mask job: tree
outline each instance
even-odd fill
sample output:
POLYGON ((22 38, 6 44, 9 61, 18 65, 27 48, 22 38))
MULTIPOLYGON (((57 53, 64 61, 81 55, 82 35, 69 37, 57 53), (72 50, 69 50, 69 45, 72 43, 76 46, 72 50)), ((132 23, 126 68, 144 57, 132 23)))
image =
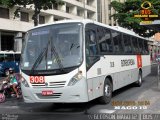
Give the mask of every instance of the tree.
POLYGON ((21 11, 21 8, 26 8, 27 5, 33 5, 34 7, 34 13, 32 17, 32 18, 34 21, 34 25, 37 26, 38 24, 38 16, 43 8, 43 10, 52 9, 53 5, 63 5, 64 3, 63 1, 59 0, 0 0, 0 5, 3 5, 9 8, 11 8, 15 6, 19 6, 18 7, 14 13, 15 13, 15 17, 16 16, 19 14, 17 13, 21 11))
MULTIPOLYGON (((140 22, 144 19, 140 18, 135 18, 134 15, 136 14, 140 14, 140 10, 142 9, 141 6, 144 2, 146 0, 126 0, 126 2, 122 3, 117 1, 113 1, 111 2, 111 6, 113 7, 116 12, 112 17, 113 17, 115 21, 117 21, 120 26, 128 29, 132 29, 133 31, 141 36, 146 37, 150 37, 154 35, 154 34, 158 32, 152 28, 149 28, 145 26, 140 25, 140 22)), ((151 10, 153 14, 158 14, 160 11, 160 1, 156 0, 149 0, 149 2, 150 2, 152 6, 149 7, 149 10, 151 10)), ((144 7, 148 7, 150 5, 146 3, 145 2, 144 7)))

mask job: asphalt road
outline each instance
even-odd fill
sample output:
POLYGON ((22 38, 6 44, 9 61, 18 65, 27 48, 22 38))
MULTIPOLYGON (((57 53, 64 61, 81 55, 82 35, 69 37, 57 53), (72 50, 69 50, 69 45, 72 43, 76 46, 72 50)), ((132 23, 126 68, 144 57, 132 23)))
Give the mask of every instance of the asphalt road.
MULTIPOLYGON (((133 114, 137 115, 141 114, 152 113, 156 114, 160 113, 160 102, 159 104, 160 98, 160 85, 158 88, 157 83, 157 65, 152 65, 152 73, 144 79, 143 83, 141 87, 137 87, 133 84, 130 85, 118 90, 113 93, 113 97, 111 103, 107 105, 101 105, 95 100, 87 103, 73 104, 61 104, 57 105, 48 103, 46 104, 39 103, 29 104, 24 103, 23 100, 18 100, 15 98, 7 99, 6 103, 1 103, 0 106, 0 112, 1 114, 0 119, 8 118, 13 119, 13 118, 21 120, 29 120, 27 119, 33 120, 31 119, 38 120, 70 120, 76 120, 103 119, 108 117, 95 116, 95 114, 106 114, 110 113, 115 114, 133 114), (126 109, 126 106, 120 105, 121 103, 126 104, 128 103, 131 107, 126 109), (133 103, 138 103, 135 105, 131 104, 133 103), (121 106, 120 108, 116 108, 117 106, 121 106)), ((139 117, 143 117, 142 115, 139 117)))

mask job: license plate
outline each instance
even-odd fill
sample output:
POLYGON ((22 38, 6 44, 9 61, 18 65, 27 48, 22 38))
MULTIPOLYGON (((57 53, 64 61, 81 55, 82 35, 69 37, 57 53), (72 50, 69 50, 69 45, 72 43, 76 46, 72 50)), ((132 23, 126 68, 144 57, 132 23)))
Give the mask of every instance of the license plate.
POLYGON ((30 83, 33 84, 44 84, 45 83, 45 79, 44 76, 30 76, 30 83))
POLYGON ((53 95, 53 91, 42 91, 42 95, 44 96, 48 96, 53 95))

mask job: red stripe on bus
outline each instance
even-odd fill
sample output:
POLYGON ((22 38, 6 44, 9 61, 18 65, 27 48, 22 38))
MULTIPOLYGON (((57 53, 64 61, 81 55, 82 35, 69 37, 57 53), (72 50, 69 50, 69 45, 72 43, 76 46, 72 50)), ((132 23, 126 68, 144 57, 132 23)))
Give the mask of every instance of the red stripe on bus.
POLYGON ((137 55, 137 67, 140 68, 142 67, 142 56, 141 55, 137 55))

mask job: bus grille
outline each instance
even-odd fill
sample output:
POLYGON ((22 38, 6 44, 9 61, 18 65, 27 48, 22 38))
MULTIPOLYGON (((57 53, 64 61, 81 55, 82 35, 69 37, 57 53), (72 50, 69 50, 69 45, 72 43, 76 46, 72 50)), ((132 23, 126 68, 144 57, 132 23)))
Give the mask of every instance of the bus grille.
POLYGON ((49 88, 47 87, 54 88, 60 88, 65 86, 66 81, 61 81, 59 82, 49 82, 49 85, 41 84, 32 84, 33 87, 46 87, 49 88))
POLYGON ((56 87, 64 87, 66 82, 67 81, 62 81, 58 82, 51 82, 50 81, 49 86, 56 87))
POLYGON ((54 93, 53 95, 45 96, 44 96, 40 93, 38 93, 36 94, 39 99, 48 99, 55 98, 53 99, 60 98, 62 94, 63 93, 54 93))
POLYGON ((43 87, 44 86, 45 88, 45 84, 32 84, 33 87, 43 87))

